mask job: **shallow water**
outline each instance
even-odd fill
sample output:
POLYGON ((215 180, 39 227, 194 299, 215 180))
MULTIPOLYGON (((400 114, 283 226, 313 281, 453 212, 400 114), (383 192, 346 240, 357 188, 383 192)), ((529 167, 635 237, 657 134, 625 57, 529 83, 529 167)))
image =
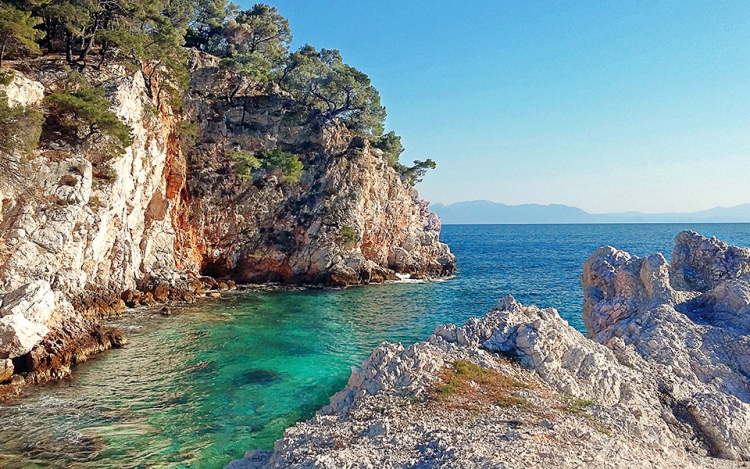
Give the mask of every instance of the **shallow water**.
POLYGON ((147 312, 131 312, 113 324, 127 332, 131 344, 125 349, 111 351, 75 368, 73 378, 31 390, 25 397, 0 405, 0 467, 61 467, 84 468, 119 467, 220 467, 252 448, 270 448, 288 425, 308 418, 347 382, 351 366, 359 364, 382 339, 409 344, 426 338, 439 323, 459 322, 482 313, 500 297, 511 293, 523 302, 556 307, 571 324, 583 331, 580 310, 582 302, 579 279, 583 262, 598 247, 607 243, 641 256, 661 250, 669 257, 673 236, 686 227, 744 246, 750 245, 749 225, 527 225, 445 226, 442 237, 457 255, 460 269, 455 278, 444 282, 412 282, 338 290, 244 291, 181 309, 177 314, 167 317, 147 312))

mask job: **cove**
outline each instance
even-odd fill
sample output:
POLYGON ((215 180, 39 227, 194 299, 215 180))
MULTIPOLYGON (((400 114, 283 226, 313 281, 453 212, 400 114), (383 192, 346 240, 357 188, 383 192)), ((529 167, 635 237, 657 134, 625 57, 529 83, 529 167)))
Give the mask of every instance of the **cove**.
POLYGON ((707 235, 716 235, 735 245, 750 245, 750 225, 494 225, 490 226, 445 226, 443 236, 459 259, 457 278, 443 282, 410 282, 335 290, 245 291, 178 309, 169 317, 142 311, 130 312, 111 324, 124 330, 131 341, 127 348, 111 351, 75 368, 73 378, 32 389, 25 396, 0 405, 0 466, 13 468, 54 467, 92 468, 107 467, 220 467, 252 448, 270 448, 286 427, 312 416, 348 379, 350 367, 358 365, 382 339, 409 344, 426 338, 440 323, 459 322, 481 314, 500 297, 511 293, 524 303, 557 307, 568 321, 581 331, 580 310, 582 301, 579 278, 583 261, 601 244, 611 244, 639 255, 662 250, 669 257, 673 236, 686 227, 707 235))

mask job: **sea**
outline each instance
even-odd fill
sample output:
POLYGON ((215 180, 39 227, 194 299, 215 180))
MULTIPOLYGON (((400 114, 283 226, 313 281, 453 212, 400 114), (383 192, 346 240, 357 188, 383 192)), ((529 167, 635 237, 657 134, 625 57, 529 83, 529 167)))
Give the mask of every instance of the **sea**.
POLYGON ((525 304, 556 308, 569 323, 583 332, 580 276, 585 259, 599 247, 607 244, 639 256, 661 251, 669 260, 674 238, 682 229, 692 229, 706 236, 716 236, 736 245, 750 246, 750 224, 601 224, 593 225, 445 225, 440 239, 448 243, 459 261, 455 278, 434 282, 412 281, 339 289, 250 289, 227 294, 222 298, 180 308, 168 318, 152 311, 132 310, 111 324, 125 331, 131 341, 126 348, 110 351, 74 367, 72 378, 29 389, 23 396, 0 405, 0 468, 218 468, 252 449, 271 449, 286 427, 307 419, 328 402, 330 396, 345 386, 353 366, 359 365, 381 341, 400 342, 406 346, 427 338, 440 323, 459 323, 482 314, 504 296, 512 295, 525 304))

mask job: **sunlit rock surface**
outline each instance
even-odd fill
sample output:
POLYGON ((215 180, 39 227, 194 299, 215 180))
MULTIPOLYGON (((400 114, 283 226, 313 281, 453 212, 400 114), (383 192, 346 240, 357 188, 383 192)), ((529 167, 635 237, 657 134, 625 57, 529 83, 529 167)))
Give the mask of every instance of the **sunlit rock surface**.
POLYGON ((750 461, 750 342, 747 334, 748 250, 686 232, 678 234, 671 266, 660 253, 642 259, 607 246, 598 250, 585 262, 582 279, 588 339, 567 324, 555 310, 521 305, 510 297, 503 299, 483 317, 471 319, 462 326, 441 325, 427 341, 408 347, 384 343, 354 372, 346 388, 331 398, 331 403, 310 420, 288 429, 273 452, 251 451, 243 459, 231 462, 229 468, 375 467, 379 468, 434 467, 500 468, 509 467, 742 467, 740 461, 750 461), (486 373, 463 379, 456 367, 462 360, 483 367, 486 373))
MULTIPOLYGON (((95 326, 85 323, 120 314, 125 307, 191 301, 207 294, 217 296, 231 282, 311 283, 338 286, 397 280, 397 274, 427 279, 452 275, 456 259, 439 239, 440 223, 413 187, 389 166, 367 139, 355 136, 340 123, 313 115, 295 115, 293 100, 281 91, 262 91, 258 84, 219 68, 216 57, 193 52, 190 68, 192 79, 180 110, 148 89, 142 76, 115 63, 82 71, 91 84, 103 86, 113 114, 132 128, 132 143, 121 156, 106 153, 108 136, 72 143, 52 128, 45 128, 39 148, 32 155, 0 154, 0 302, 0 359, 26 356, 36 344, 56 354, 50 330, 65 335, 66 329, 99 336, 75 340, 69 337, 58 358, 45 361, 66 370, 76 356, 67 352, 79 342, 89 352, 123 342, 102 338, 95 326), (299 182, 285 183, 277 172, 260 170, 249 180, 238 177, 225 150, 238 148, 255 153, 278 147, 297 155, 305 167, 299 182), (182 121, 195 122, 199 135, 189 145, 177 126, 182 121)), ((10 84, 2 88, 12 105, 40 107, 45 93, 62 89, 68 74, 61 60, 42 59, 23 63, 10 84)), ((32 372, 40 360, 23 358, 32 368, 0 364, 0 399, 13 373, 32 372)))

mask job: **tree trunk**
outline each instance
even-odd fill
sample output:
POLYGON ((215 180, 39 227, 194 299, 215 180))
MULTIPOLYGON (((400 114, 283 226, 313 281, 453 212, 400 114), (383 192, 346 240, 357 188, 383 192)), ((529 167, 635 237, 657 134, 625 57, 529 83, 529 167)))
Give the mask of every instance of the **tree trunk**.
POLYGON ((105 61, 106 57, 106 52, 108 48, 108 42, 104 39, 100 52, 101 58, 97 66, 97 69, 100 70, 105 61))
MULTIPOLYGON (((45 37, 46 42, 48 51, 48 53, 52 53, 53 51, 52 34, 46 34, 45 37)), ((53 32, 52 22, 49 20, 45 18, 44 21, 46 30, 51 32, 52 30, 53 32)))
POLYGON ((72 33, 68 32, 66 34, 66 59, 69 64, 72 63, 72 33))
POLYGON ((0 68, 2 68, 2 67, 6 45, 5 41, 4 40, 1 47, 0 45, 0 68))
POLYGON ((90 32, 90 36, 88 40, 84 45, 79 60, 83 62, 83 68, 85 68, 87 56, 90 52, 92 48, 94 43, 95 33, 97 32, 99 19, 97 14, 95 18, 94 23, 90 32))
POLYGON ((94 38, 93 33, 92 35, 88 40, 83 49, 79 57, 79 61, 83 62, 83 67, 85 67, 88 54, 89 54, 93 46, 94 40, 94 38))

